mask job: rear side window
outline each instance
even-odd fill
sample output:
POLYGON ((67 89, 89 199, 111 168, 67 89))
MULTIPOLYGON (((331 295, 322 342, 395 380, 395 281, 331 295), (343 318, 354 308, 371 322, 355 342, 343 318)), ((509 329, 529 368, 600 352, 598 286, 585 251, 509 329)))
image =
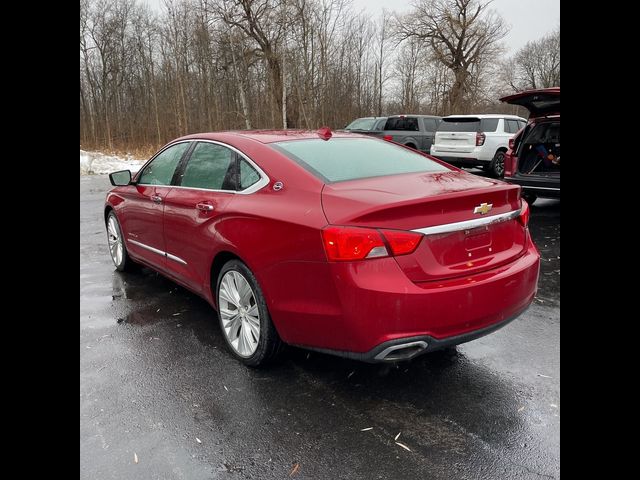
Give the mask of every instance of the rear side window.
POLYGON ((270 145, 295 161, 325 182, 336 182, 357 179, 417 172, 446 172, 450 169, 419 154, 394 144, 375 139, 357 138, 335 138, 328 141, 317 139, 310 139, 280 142, 270 145))
POLYGON ((419 131, 418 123, 418 119, 414 117, 394 117, 388 119, 385 125, 384 130, 413 131, 419 131))
POLYGON ((496 131, 498 126, 499 120, 498 118, 486 118, 481 120, 480 124, 480 128, 482 132, 494 132, 496 131))
POLYGON ((239 190, 243 190, 249 187, 254 184, 260 180, 260 175, 248 162, 241 158, 240 163, 240 186, 239 190))
POLYGON ((235 153, 231 150, 221 145, 206 143, 198 143, 193 151, 187 164, 180 185, 186 187, 200 188, 218 190, 233 190, 232 170, 231 166, 235 159, 235 153))
POLYGON ((423 118, 424 125, 426 131, 435 132, 437 128, 438 124, 437 120, 432 118, 423 118))
POLYGON ((520 123, 516 120, 504 119, 505 125, 505 132, 510 133, 516 133, 521 127, 520 128, 520 123))

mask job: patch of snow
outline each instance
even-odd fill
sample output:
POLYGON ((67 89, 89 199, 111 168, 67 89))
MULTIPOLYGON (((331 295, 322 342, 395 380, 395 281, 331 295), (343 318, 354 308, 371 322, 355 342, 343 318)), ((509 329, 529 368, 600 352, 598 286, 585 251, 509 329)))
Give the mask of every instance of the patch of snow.
POLYGON ((125 158, 114 156, 109 156, 99 152, 91 152, 80 150, 80 175, 106 174, 121 170, 129 170, 133 173, 137 172, 146 160, 142 159, 136 159, 129 155, 125 158))

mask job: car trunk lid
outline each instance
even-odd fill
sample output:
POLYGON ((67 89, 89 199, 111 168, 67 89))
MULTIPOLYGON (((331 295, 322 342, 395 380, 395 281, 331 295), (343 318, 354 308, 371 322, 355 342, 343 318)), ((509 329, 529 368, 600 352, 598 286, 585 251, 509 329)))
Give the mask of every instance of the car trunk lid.
POLYGON ((457 171, 440 173, 409 174, 353 180, 324 185, 322 196, 323 209, 330 224, 411 231, 420 231, 425 234, 417 249, 411 254, 394 257, 407 276, 415 283, 467 275, 496 267, 513 259, 524 251, 526 230, 516 219, 520 206, 519 187, 457 171), (489 218, 502 220, 491 224, 489 218), (484 225, 477 225, 474 221, 482 221, 484 225))
POLYGON ((530 111, 530 118, 536 118, 560 113, 560 87, 553 87, 545 89, 530 90, 507 96, 500 98, 500 101, 507 103, 521 106, 530 111))

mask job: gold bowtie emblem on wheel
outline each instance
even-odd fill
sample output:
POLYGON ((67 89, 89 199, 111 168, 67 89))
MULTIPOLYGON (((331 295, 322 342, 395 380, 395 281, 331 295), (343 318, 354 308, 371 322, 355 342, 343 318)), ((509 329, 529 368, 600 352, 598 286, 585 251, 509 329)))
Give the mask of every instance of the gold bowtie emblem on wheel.
POLYGON ((488 213, 492 208, 492 204, 483 203, 475 207, 473 213, 475 214, 479 214, 483 215, 488 213))

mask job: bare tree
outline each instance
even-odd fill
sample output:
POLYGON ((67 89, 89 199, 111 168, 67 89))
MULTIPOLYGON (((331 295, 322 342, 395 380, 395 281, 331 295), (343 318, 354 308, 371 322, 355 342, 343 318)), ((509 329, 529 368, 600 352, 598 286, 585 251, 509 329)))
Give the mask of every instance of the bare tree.
MULTIPOLYGON (((490 29, 500 24, 487 8, 486 0, 422 0, 405 25, 396 25, 386 12, 375 19, 352 9, 350 0, 166 0, 158 13, 148 9, 142 0, 80 0, 80 137, 83 148, 129 149, 143 147, 146 152, 179 135, 190 132, 245 128, 344 126, 356 117, 404 112, 445 115, 455 109, 457 113, 496 109, 496 57, 500 35, 490 29), (429 25, 425 12, 440 21, 429 25)), ((521 53, 518 58, 523 68, 511 69, 522 77, 514 85, 524 82, 532 71, 536 87, 559 81, 559 55, 528 63, 523 60, 534 56, 521 53)), ((545 49, 559 50, 545 42, 545 49)))
POLYGON ((538 40, 529 42, 507 61, 503 69, 505 73, 503 77, 510 88, 515 91, 520 91, 525 89, 546 88, 554 86, 560 86, 560 27, 538 40))
MULTIPOLYGON (((224 21, 230 25, 238 28, 244 32, 248 37, 256 42, 259 51, 265 59, 270 76, 272 88, 272 97, 278 111, 282 111, 283 87, 281 65, 281 59, 276 50, 280 44, 284 31, 284 25, 282 21, 281 13, 276 0, 231 0, 229 9, 225 9, 224 21)), ((220 4, 225 0, 207 0, 207 4, 216 11, 220 11, 220 4)))
POLYGON ((417 39, 428 43, 435 58, 452 72, 454 79, 449 91, 449 112, 460 112, 471 90, 473 68, 478 62, 490 60, 500 52, 500 40, 506 36, 508 29, 503 20, 496 12, 488 9, 492 0, 419 0, 410 13, 396 18, 395 26, 396 34, 400 39, 417 39))
POLYGON ((390 17, 388 12, 384 9, 378 26, 377 37, 377 54, 375 75, 377 80, 376 86, 377 94, 377 116, 382 116, 382 105, 383 91, 386 78, 384 69, 386 57, 389 33, 389 24, 390 17))

